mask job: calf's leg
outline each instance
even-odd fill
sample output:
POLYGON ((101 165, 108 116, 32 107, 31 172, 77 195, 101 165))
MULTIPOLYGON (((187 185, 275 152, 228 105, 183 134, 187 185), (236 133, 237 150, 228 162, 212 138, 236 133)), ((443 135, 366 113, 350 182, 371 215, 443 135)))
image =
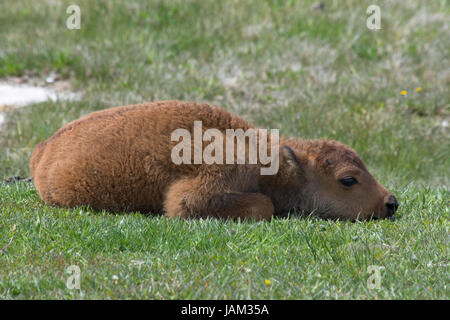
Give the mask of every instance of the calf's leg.
POLYGON ((167 217, 196 218, 200 218, 213 217, 227 219, 235 219, 240 218, 246 220, 270 220, 274 212, 274 207, 270 198, 260 193, 254 193, 236 192, 212 188, 207 183, 203 183, 200 176, 195 178, 186 178, 178 180, 170 186, 165 199, 165 212, 167 217))

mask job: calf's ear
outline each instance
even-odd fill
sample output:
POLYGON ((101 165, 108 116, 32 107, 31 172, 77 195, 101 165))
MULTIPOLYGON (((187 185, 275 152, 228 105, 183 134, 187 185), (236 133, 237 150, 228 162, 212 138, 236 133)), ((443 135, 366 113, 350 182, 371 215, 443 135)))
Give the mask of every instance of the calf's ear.
POLYGON ((300 161, 294 151, 289 146, 285 145, 281 149, 282 156, 284 160, 288 165, 290 169, 304 176, 304 170, 300 161))

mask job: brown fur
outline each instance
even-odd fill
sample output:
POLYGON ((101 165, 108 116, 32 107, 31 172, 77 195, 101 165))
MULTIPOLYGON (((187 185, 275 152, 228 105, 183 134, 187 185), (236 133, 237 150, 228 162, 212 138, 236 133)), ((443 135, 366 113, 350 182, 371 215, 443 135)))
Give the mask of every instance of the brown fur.
POLYGON ((283 214, 294 208, 303 213, 313 212, 321 217, 347 219, 385 217, 389 212, 385 205, 393 196, 371 176, 355 151, 335 141, 320 140, 280 139, 280 167, 278 173, 272 176, 260 176, 260 165, 241 164, 207 165, 174 164, 171 159, 171 150, 178 142, 171 142, 171 134, 175 129, 182 128, 192 132, 194 120, 202 120, 203 130, 215 128, 223 132, 227 129, 254 128, 250 123, 217 107, 207 105, 176 101, 158 102, 113 108, 89 114, 64 126, 50 138, 36 147, 30 161, 30 168, 34 183, 41 197, 49 204, 66 207, 88 205, 97 210, 163 213, 170 217, 205 217, 270 219, 274 214, 283 214), (355 176, 359 183, 352 187, 343 187, 338 180, 347 175, 355 176))

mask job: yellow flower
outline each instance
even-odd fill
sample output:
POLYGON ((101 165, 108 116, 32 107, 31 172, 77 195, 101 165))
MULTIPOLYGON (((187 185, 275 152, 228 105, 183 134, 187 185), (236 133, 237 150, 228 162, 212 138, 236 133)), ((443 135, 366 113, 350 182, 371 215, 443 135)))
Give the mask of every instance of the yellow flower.
POLYGON ((418 87, 414 90, 417 92, 421 92, 422 88, 420 87, 418 87))
POLYGON ((406 90, 403 90, 399 93, 402 93, 400 94, 404 96, 408 93, 407 92, 406 90))
POLYGON ((271 283, 271 281, 267 279, 265 279, 265 283, 266 285, 270 285, 271 283))

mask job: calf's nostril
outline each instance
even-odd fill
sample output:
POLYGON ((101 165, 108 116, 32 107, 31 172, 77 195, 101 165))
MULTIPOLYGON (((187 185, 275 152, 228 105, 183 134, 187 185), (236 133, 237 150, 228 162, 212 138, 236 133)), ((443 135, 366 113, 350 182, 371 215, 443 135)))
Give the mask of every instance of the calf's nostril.
POLYGON ((386 202, 386 206, 389 210, 389 215, 393 215, 398 208, 399 206, 399 204, 395 196, 391 195, 388 200, 388 202, 386 202))

